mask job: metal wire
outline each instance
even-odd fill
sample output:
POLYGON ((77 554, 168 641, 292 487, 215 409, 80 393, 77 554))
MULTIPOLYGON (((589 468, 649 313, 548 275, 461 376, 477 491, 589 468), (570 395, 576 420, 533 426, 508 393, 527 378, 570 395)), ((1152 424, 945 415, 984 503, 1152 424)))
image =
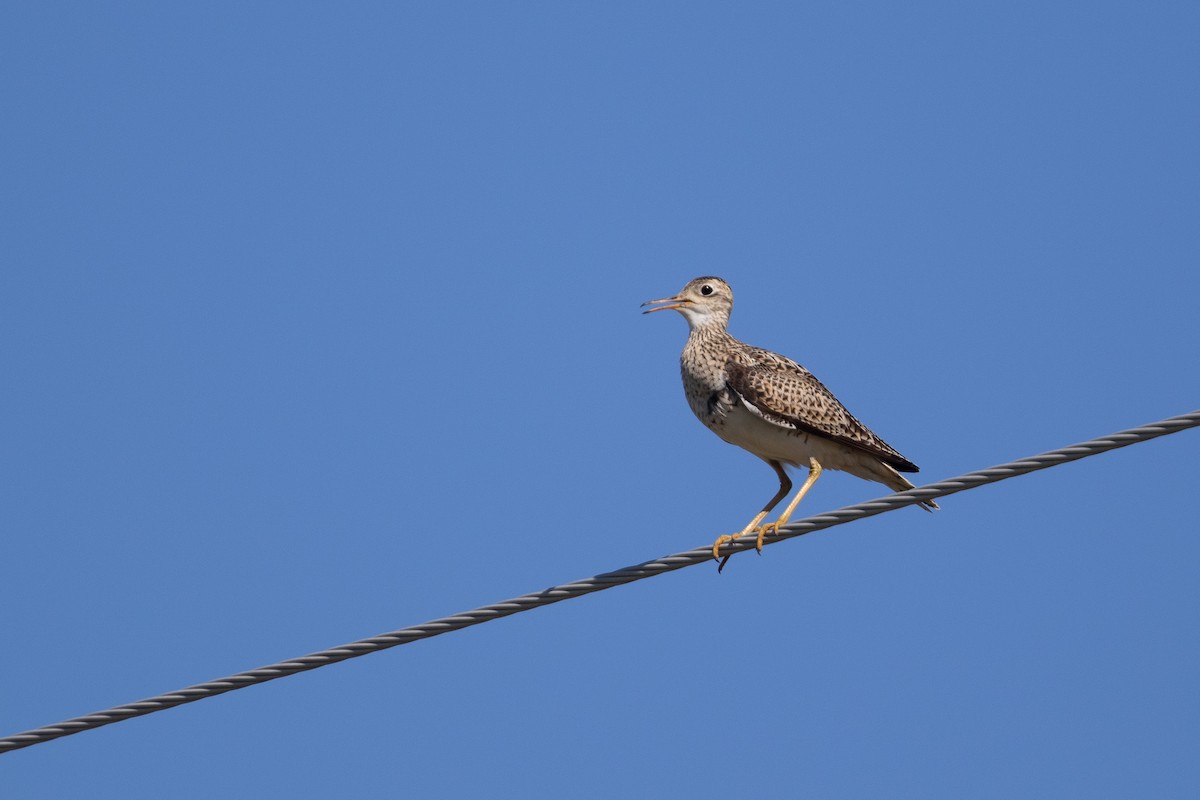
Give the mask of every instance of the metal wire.
MULTIPOLYGON (((471 626, 712 560, 711 546, 705 546, 529 594, 270 665, 17 734, 0 739, 0 754, 254 685, 471 626)), ((766 544, 787 539, 978 487, 1195 427, 1200 427, 1200 409, 1186 414, 974 472, 797 521, 786 526, 778 536, 768 537, 766 544)), ((722 553, 732 553, 754 547, 753 536, 724 546, 722 553)))

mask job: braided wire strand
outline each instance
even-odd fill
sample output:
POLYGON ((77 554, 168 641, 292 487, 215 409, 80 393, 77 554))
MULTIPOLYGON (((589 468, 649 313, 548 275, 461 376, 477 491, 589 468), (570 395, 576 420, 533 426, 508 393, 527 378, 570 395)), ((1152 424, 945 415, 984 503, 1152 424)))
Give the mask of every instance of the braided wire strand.
MULTIPOLYGON (((597 575, 357 641, 49 725, 0 738, 0 754, 258 684, 453 631, 712 560, 712 546, 704 546, 597 575)), ((768 536, 765 544, 788 539, 1000 481, 1200 426, 1200 410, 962 475, 810 517, 786 525, 777 535, 768 536)), ((722 552, 729 555, 755 546, 751 536, 723 545, 722 552)))

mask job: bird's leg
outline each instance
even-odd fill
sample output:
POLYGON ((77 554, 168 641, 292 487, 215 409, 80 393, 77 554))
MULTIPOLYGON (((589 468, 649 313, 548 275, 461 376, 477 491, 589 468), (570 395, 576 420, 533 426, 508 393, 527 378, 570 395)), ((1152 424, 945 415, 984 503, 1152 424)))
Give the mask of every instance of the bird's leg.
MULTIPOLYGON (((771 460, 767 462, 775 471, 780 480, 780 487, 778 491, 750 523, 737 534, 720 536, 714 543, 712 550, 714 559, 720 559, 719 549, 724 542, 731 542, 740 537, 754 531, 762 521, 791 490, 793 485, 791 480, 779 462, 771 460)), ((731 554, 722 559, 719 567, 719 571, 723 568, 731 554)))
POLYGON ((764 525, 757 529, 758 536, 756 545, 757 551, 761 553, 765 533, 772 532, 778 536, 781 527, 787 523, 791 515, 799 503, 815 483, 822 473, 822 467, 815 458, 810 458, 810 471, 808 477, 780 517, 775 522, 764 525))

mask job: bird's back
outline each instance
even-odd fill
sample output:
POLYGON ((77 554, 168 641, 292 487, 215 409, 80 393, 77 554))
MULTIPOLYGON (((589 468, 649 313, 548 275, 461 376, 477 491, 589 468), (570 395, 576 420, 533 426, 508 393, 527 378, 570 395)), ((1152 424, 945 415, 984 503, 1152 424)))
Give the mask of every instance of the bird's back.
POLYGON ((917 467, 850 413, 825 385, 803 366, 781 355, 738 342, 740 346, 733 349, 726 369, 729 386, 747 403, 755 408, 769 421, 785 427, 806 431, 867 452, 901 472, 917 472, 917 467))
POLYGON ((723 331, 697 331, 689 339, 681 360, 685 389, 692 410, 706 425, 728 440, 720 429, 732 408, 740 404, 783 432, 808 433, 873 456, 900 472, 915 472, 918 468, 857 419, 812 373, 791 359, 744 343, 723 331))

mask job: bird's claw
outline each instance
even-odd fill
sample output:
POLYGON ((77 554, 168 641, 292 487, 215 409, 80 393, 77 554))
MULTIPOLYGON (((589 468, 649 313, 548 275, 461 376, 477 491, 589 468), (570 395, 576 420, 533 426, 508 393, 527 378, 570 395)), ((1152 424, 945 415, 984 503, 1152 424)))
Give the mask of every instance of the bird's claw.
POLYGON ((756 543, 756 551, 761 555, 764 544, 764 538, 769 534, 775 536, 780 535, 780 521, 757 526, 733 535, 726 534, 717 538, 712 547, 713 560, 719 560, 718 572, 721 572, 733 553, 731 552, 722 557, 720 553, 721 546, 727 542, 731 543, 744 534, 751 533, 757 534, 756 543))
POLYGON ((720 546, 726 542, 733 542, 737 536, 731 535, 721 535, 714 543, 712 547, 712 552, 714 560, 721 560, 720 551, 720 546))
POLYGON ((779 521, 760 525, 755 531, 757 534, 756 549, 760 556, 764 545, 764 538, 768 533, 774 536, 778 536, 780 532, 779 527, 779 521))

